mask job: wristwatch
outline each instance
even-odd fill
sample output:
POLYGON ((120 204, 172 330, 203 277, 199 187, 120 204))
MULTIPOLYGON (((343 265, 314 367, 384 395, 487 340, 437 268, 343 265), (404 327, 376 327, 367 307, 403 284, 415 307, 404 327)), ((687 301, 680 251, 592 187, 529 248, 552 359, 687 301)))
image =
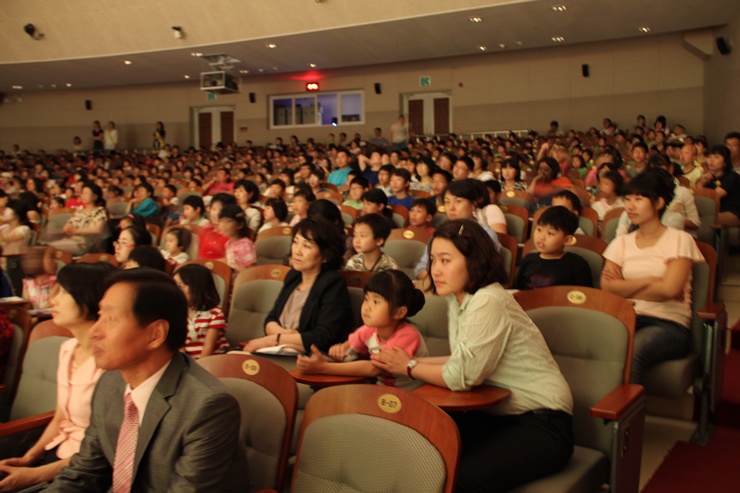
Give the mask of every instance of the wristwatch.
POLYGON ((407 374, 410 379, 415 380, 415 379, 412 375, 412 370, 417 366, 418 362, 416 359, 413 359, 408 362, 407 367, 407 374))

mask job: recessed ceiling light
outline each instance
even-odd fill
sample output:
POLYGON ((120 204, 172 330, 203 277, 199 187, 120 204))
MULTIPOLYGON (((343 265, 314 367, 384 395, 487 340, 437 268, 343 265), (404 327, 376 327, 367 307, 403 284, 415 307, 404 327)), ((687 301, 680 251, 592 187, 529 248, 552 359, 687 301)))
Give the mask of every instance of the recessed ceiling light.
POLYGON ((278 71, 279 70, 278 67, 272 67, 273 72, 274 71, 278 71))
POLYGON ((188 74, 184 75, 183 74, 184 79, 190 79, 190 75, 186 75, 188 74))
POLYGON ((67 83, 65 84, 67 88, 71 88, 72 86, 72 84, 71 83, 67 83))
POLYGON ((520 46, 524 46, 524 42, 520 41, 516 41, 516 43, 515 41, 516 45, 522 47, 520 46))
POLYGON ((309 67, 314 68, 318 67, 317 66, 317 64, 315 63, 311 63, 310 62, 309 67))
POLYGON ((57 84, 51 84, 51 88, 57 88, 57 84))
POLYGON ((273 43, 267 43, 269 44, 264 45, 268 48, 272 49, 277 48, 277 45, 273 43))
POLYGON ((565 38, 561 36, 555 36, 551 38, 553 42, 555 42, 560 43, 565 41, 565 38))
POLYGON ((556 12, 563 12, 567 11, 567 7, 564 5, 556 5, 552 7, 552 10, 556 12))
POLYGON ((263 73, 264 71, 265 70, 261 68, 257 70, 259 71, 257 72, 263 73))
POLYGON ((38 84, 38 87, 42 89, 44 88, 44 85, 42 84, 38 84))
POLYGON ((19 90, 23 89, 23 86, 21 85, 14 85, 13 84, 12 89, 19 90))
POLYGON ((639 31, 643 33, 649 33, 651 30, 652 29, 648 26, 642 26, 638 28, 638 32, 639 31))
POLYGON ((124 60, 124 64, 129 65, 131 65, 133 62, 130 60, 124 60))
POLYGON ((507 47, 507 45, 503 43, 500 43, 499 46, 501 49, 506 49, 507 47))
POLYGON ((203 55, 203 53, 201 52, 191 52, 191 56, 196 57, 202 57, 203 55))
POLYGON ((240 69, 239 72, 241 74, 248 74, 251 72, 247 69, 240 69))
POLYGON ((478 49, 481 51, 487 51, 488 48, 486 46, 480 45, 482 46, 478 46, 478 49))
POLYGON ((471 17, 470 16, 469 21, 475 23, 480 23, 482 22, 482 18, 480 17, 471 17))

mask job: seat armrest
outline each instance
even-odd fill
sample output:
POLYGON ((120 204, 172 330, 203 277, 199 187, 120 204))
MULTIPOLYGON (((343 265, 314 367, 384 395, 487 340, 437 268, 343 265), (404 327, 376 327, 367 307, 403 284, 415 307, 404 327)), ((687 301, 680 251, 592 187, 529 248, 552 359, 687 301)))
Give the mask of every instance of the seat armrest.
POLYGON ((55 411, 51 411, 39 414, 1 424, 0 425, 0 437, 9 436, 21 432, 45 426, 54 418, 55 411))
POLYGON ((598 402, 591 407, 591 416, 602 418, 608 420, 617 420, 644 394, 644 388, 642 385, 628 384, 623 384, 613 390, 598 402))
POLYGON ((714 321, 720 318, 725 311, 725 305, 722 303, 709 303, 695 313, 701 319, 714 321))

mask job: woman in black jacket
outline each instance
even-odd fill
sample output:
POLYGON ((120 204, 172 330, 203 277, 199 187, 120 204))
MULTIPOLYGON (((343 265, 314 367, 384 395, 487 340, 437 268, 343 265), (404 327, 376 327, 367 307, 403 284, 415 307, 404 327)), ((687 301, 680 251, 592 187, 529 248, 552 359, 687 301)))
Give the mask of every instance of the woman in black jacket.
POLYGON ((325 219, 313 216, 303 220, 294 227, 291 251, 292 269, 287 275, 282 289, 271 311, 265 321, 265 336, 249 342, 244 350, 251 352, 266 347, 284 345, 302 352, 310 353, 313 344, 326 353, 330 346, 345 341, 353 328, 350 298, 344 278, 339 272, 344 252, 344 242, 337 228, 325 219))

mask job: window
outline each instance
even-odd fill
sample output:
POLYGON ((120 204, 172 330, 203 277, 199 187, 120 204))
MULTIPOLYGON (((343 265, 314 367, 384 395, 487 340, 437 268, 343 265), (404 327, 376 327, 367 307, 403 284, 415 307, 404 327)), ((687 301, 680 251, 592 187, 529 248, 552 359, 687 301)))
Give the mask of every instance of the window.
POLYGON ((364 124, 364 93, 360 91, 347 91, 345 92, 270 96, 271 117, 270 128, 277 128, 331 126, 336 126, 340 124, 364 124))

